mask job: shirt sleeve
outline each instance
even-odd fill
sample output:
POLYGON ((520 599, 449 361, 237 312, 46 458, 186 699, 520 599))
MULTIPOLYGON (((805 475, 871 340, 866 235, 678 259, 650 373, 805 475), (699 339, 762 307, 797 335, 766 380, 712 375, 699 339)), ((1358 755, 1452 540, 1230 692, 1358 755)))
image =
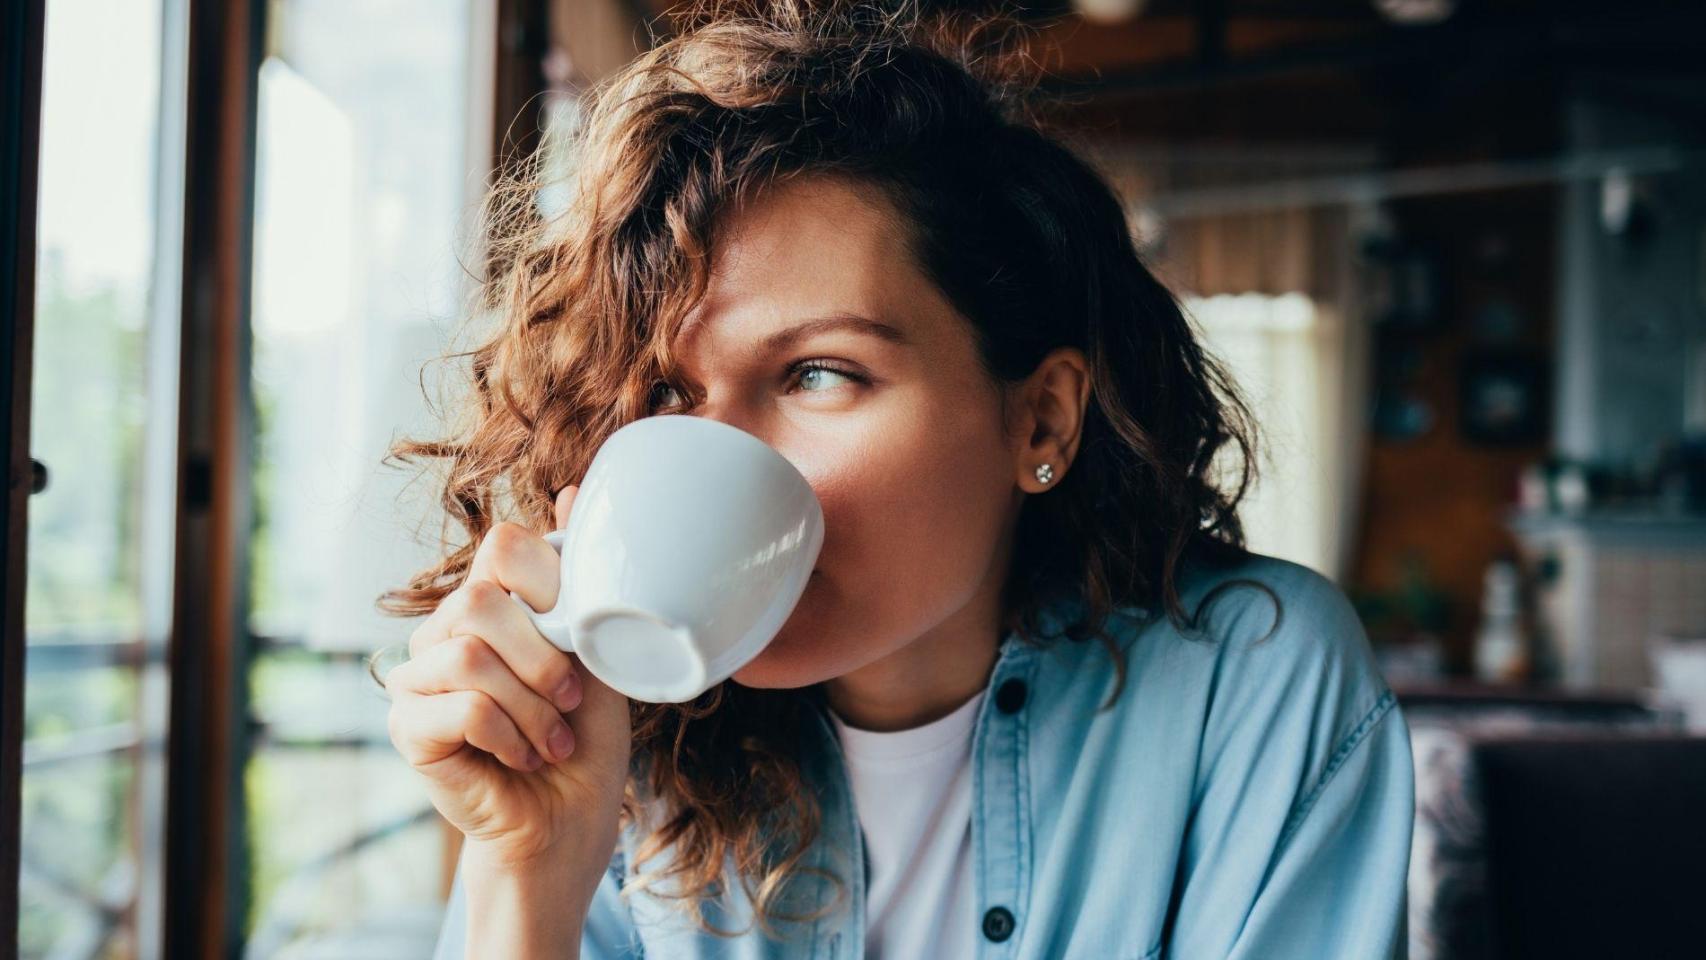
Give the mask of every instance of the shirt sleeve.
POLYGON ((1288 597, 1290 621, 1265 647, 1235 644, 1220 678, 1226 698, 1215 708, 1193 820, 1183 844, 1165 957, 1174 960, 1403 960, 1408 956, 1406 887, 1414 816, 1414 771, 1408 729, 1394 695, 1381 678, 1360 623, 1343 595, 1317 581, 1288 597))
MULTIPOLYGON (((580 953, 581 960, 639 960, 644 957, 643 949, 626 904, 620 899, 621 881, 624 874, 624 853, 619 846, 594 895, 583 930, 580 953)), ((432 960, 466 960, 467 908, 462 865, 459 857, 432 960)))
POLYGON ((1227 955, 1228 960, 1289 957, 1346 960, 1365 958, 1406 959, 1406 885, 1413 824, 1413 774, 1407 730, 1389 692, 1370 717, 1366 736, 1346 745, 1347 757, 1322 787, 1291 815, 1291 823, 1274 845, 1258 892, 1227 955))

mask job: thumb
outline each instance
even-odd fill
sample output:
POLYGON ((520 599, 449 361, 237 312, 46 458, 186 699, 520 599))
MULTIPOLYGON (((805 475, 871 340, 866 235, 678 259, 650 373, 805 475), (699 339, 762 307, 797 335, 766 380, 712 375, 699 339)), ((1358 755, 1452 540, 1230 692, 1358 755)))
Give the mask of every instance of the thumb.
POLYGON ((554 505, 555 517, 555 529, 563 529, 567 524, 573 501, 578 492, 578 485, 568 485, 557 492, 554 505))

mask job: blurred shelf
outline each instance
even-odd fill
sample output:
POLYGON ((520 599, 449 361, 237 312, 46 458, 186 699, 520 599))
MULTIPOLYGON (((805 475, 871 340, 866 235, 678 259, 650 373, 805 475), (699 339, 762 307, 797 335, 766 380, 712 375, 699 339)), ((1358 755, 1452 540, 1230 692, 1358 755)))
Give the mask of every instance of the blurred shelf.
POLYGON ((1520 537, 1543 540, 1559 537, 1579 537, 1600 545, 1619 544, 1706 550, 1706 514, 1661 511, 1654 508, 1596 508, 1579 514, 1537 512, 1516 510, 1507 514, 1508 527, 1520 537))
POLYGON ((1522 704, 1556 705, 1619 708, 1628 707, 1648 710, 1654 707, 1654 693, 1646 688, 1569 688, 1554 684, 1528 683, 1489 683, 1464 679, 1429 682, 1400 682, 1389 685, 1402 705, 1472 702, 1479 705, 1522 704))

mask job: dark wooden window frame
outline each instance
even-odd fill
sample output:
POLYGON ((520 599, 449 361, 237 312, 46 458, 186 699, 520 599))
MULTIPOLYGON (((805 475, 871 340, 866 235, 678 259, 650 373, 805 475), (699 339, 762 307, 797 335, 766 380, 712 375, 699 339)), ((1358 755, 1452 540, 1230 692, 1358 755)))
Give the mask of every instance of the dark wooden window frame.
POLYGON ((250 474, 254 411, 249 389, 250 349, 249 316, 257 82, 265 22, 265 0, 190 0, 189 16, 176 533, 173 620, 167 656, 171 692, 168 724, 163 957, 240 957, 243 943, 241 906, 247 902, 242 779, 247 743, 242 721, 246 716, 248 541, 252 515, 250 474))
POLYGON ((29 494, 39 485, 29 453, 30 395, 35 287, 36 209, 45 0, 0 5, 0 178, 0 309, 6 313, 0 336, 0 438, 7 456, 7 505, 0 517, 0 544, 4 544, 6 573, 0 637, 0 955, 14 955, 18 936, 22 743, 24 687, 24 617, 26 542, 25 513, 29 494))

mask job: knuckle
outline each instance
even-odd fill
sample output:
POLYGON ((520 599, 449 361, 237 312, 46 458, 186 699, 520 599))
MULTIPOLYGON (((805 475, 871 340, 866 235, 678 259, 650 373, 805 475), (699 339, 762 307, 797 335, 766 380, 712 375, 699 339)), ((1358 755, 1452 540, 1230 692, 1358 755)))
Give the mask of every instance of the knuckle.
POLYGON ((464 730, 489 729, 498 709, 494 701, 480 691, 469 690, 462 693, 459 705, 460 721, 464 730))
POLYGON ((483 578, 470 581, 464 588, 464 602, 467 615, 478 616, 496 609, 499 603, 510 602, 507 592, 495 581, 483 578))
POLYGON ((482 638, 471 634, 463 634, 451 638, 447 643, 449 647, 447 655, 449 667, 458 678, 467 678, 480 674, 491 655, 490 649, 482 638))
POLYGON ((512 521, 500 521, 494 525, 488 533, 482 546, 489 544, 488 548, 495 559, 514 555, 533 534, 524 527, 512 521))

